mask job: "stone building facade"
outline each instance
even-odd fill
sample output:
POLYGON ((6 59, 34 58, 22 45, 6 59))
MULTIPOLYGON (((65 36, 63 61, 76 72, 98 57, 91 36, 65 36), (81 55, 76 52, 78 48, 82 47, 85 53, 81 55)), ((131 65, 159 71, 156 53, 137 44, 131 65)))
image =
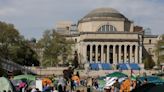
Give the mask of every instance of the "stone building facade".
POLYGON ((152 54, 152 58, 156 61, 155 55, 153 51, 155 49, 155 45, 157 41, 157 36, 155 35, 146 35, 142 27, 136 26, 134 25, 133 21, 131 21, 122 14, 116 10, 111 8, 98 8, 88 13, 88 14, 78 21, 78 23, 73 25, 72 24, 71 22, 60 22, 56 27, 57 32, 61 33, 63 35, 68 39, 72 39, 75 41, 75 45, 72 49, 78 53, 79 61, 79 63, 83 64, 88 63, 108 63, 112 64, 125 63, 134 63, 141 64, 143 61, 144 56, 146 56, 146 51, 148 54, 152 54))

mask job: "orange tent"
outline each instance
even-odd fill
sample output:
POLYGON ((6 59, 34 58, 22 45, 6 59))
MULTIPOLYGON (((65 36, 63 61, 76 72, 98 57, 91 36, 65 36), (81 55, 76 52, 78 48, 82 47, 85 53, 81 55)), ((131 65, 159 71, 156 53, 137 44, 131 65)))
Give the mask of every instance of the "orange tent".
POLYGON ((131 80, 129 79, 125 80, 121 85, 121 90, 120 88, 121 91, 119 92, 130 92, 131 80))
POLYGON ((71 79, 75 81, 77 81, 77 83, 80 83, 80 80, 78 76, 73 76, 71 79))
POLYGON ((52 82, 49 78, 45 78, 41 80, 43 81, 42 82, 43 86, 44 86, 48 84, 49 86, 52 82))

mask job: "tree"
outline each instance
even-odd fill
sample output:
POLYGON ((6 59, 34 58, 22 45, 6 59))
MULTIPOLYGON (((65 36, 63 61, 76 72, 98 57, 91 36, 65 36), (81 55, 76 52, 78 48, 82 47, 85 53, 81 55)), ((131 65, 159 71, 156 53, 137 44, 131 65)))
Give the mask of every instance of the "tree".
POLYGON ((144 62, 144 68, 147 69, 152 69, 155 65, 155 63, 149 54, 145 59, 144 62))
POLYGON ((6 22, 0 22, 0 55, 1 57, 6 59, 10 59, 10 50, 13 46, 14 47, 16 48, 17 42, 18 42, 20 38, 19 33, 14 27, 14 25, 5 23, 6 22))
POLYGON ((31 48, 30 43, 27 42, 29 41, 23 41, 19 44, 19 48, 16 49, 16 52, 13 53, 13 55, 16 54, 13 58, 12 60, 17 62, 16 63, 23 65, 30 66, 34 65, 35 66, 39 66, 39 62, 37 58, 37 53, 31 48))
POLYGON ((45 32, 42 39, 40 40, 39 40, 38 44, 43 50, 43 65, 46 66, 52 66, 57 65, 62 59, 62 61, 66 61, 67 60, 69 55, 70 55, 72 51, 71 47, 73 43, 73 41, 72 40, 68 40, 63 36, 57 33, 56 31, 52 30, 49 30, 45 31, 45 32))
POLYGON ((163 34, 160 39, 160 41, 159 39, 156 45, 156 49, 155 52, 157 56, 157 64, 159 67, 160 63, 164 63, 164 34, 163 34))
POLYGON ((36 62, 37 60, 35 55, 36 55, 35 53, 30 47, 28 43, 24 38, 24 37, 20 35, 18 31, 14 26, 13 24, 9 24, 4 22, 0 22, 0 58, 1 58, 13 61, 22 65, 30 65, 29 63, 33 62, 34 61, 36 62))

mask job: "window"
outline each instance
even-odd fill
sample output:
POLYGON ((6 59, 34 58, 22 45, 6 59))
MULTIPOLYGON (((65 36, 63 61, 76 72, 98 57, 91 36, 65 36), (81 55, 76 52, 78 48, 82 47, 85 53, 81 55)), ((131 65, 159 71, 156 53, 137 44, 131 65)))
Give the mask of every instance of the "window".
POLYGON ((151 39, 149 39, 149 44, 151 44, 151 39))
POLYGON ((75 42, 77 42, 77 39, 75 39, 75 42))
POLYGON ((98 30, 98 31, 103 32, 117 31, 116 30, 116 28, 114 26, 110 25, 105 25, 101 26, 98 30))

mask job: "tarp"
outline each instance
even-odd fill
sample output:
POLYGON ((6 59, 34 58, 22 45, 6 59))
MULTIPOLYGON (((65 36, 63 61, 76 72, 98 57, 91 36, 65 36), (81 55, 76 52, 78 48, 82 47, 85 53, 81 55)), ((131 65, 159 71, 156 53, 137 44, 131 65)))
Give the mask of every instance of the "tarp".
POLYGON ((4 77, 0 77, 0 92, 3 92, 5 90, 7 92, 10 90, 10 92, 14 92, 14 88, 12 84, 8 79, 4 77))

